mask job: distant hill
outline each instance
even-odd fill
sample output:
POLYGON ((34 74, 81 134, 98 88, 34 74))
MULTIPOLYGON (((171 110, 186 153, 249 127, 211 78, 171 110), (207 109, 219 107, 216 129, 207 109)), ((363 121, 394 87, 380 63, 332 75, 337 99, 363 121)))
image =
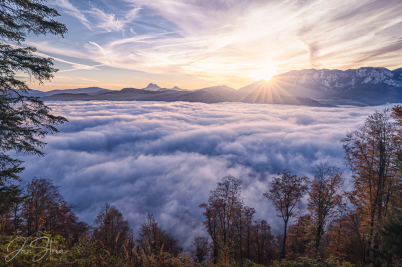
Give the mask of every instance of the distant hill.
POLYGON ((172 90, 183 91, 187 91, 189 90, 179 88, 179 87, 176 86, 171 89, 172 90))
POLYGON ((44 97, 53 95, 58 94, 62 94, 66 93, 73 94, 81 94, 96 95, 96 94, 108 92, 114 90, 105 89, 97 87, 90 87, 86 88, 70 89, 58 90, 54 90, 46 92, 41 91, 37 90, 30 90, 29 93, 31 96, 40 97, 44 97))
MULTIPOLYGON (((129 88, 125 88, 119 91, 108 91, 95 94, 79 93, 61 93, 43 97, 44 100, 57 101, 69 101, 76 100, 87 101, 92 100, 97 101, 101 100, 120 101, 175 101, 198 102, 207 103, 230 102, 258 103, 273 104, 305 105, 314 106, 323 106, 319 102, 314 100, 300 97, 284 96, 277 94, 270 95, 263 92, 244 93, 226 86, 217 86, 191 91, 181 89, 177 90, 161 88, 158 90, 152 90, 129 88)), ((151 86, 151 88, 158 88, 155 86, 151 86)))
POLYGON ((194 91, 190 93, 184 94, 178 98, 179 101, 198 102, 208 103, 227 102, 236 102, 239 98, 238 91, 234 89, 227 86, 215 86, 213 87, 205 88, 194 91))

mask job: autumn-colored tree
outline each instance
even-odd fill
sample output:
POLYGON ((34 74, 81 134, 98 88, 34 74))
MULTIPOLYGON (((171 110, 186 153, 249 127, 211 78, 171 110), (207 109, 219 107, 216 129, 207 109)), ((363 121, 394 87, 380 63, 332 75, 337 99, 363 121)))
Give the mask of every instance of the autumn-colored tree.
POLYGON ((394 164, 396 159, 395 132, 395 125, 391 120, 389 109, 384 110, 376 112, 368 117, 363 127, 356 131, 347 134, 346 138, 341 140, 346 153, 346 159, 351 167, 353 174, 354 189, 349 193, 349 198, 356 208, 357 213, 362 216, 362 230, 367 236, 367 254, 370 260, 375 260, 378 248, 378 243, 375 238, 378 223, 386 216, 389 211, 391 204, 391 199, 396 179, 394 164))
POLYGON ((346 261, 351 262, 357 265, 363 265, 366 255, 366 239, 361 230, 362 216, 356 213, 350 213, 348 214, 344 213, 335 218, 329 223, 327 232, 325 235, 326 242, 325 253, 326 258, 334 257, 342 261, 346 261))
POLYGON ((44 230, 45 225, 50 218, 50 213, 53 213, 54 209, 56 209, 57 204, 62 202, 63 199, 59 192, 58 186, 53 185, 52 181, 48 179, 39 179, 35 178, 27 185, 27 194, 29 197, 28 201, 24 204, 24 216, 27 222, 27 231, 29 236, 33 233, 39 234, 37 232, 44 230))
POLYGON ((142 249, 146 254, 152 254, 152 253, 156 255, 162 252, 168 253, 175 257, 179 255, 183 252, 183 248, 179 244, 178 240, 161 228, 158 223, 152 214, 148 213, 146 222, 142 224, 138 233, 137 242, 142 249))
POLYGON ((229 175, 222 178, 216 189, 211 191, 209 196, 208 203, 201 204, 200 207, 205 209, 203 214, 206 220, 203 223, 213 242, 213 258, 215 264, 217 262, 220 253, 225 253, 225 255, 232 253, 235 245, 235 240, 238 235, 237 229, 238 223, 238 216, 243 205, 240 197, 241 189, 241 180, 229 175))
POLYGON ((328 243, 325 249, 325 250, 326 255, 331 255, 339 259, 340 258, 344 258, 345 256, 342 252, 342 247, 346 242, 347 237, 345 235, 345 225, 346 215, 342 213, 340 215, 329 222, 327 230, 325 237, 328 243))
POLYGON ((263 220, 256 220, 251 227, 251 235, 250 233, 251 242, 250 242, 252 250, 252 258, 250 257, 249 259, 254 261, 259 264, 267 265, 274 260, 274 252, 273 243, 274 237, 271 232, 271 228, 267 221, 263 220))
POLYGON ((395 121, 397 127, 396 128, 395 144, 396 148, 396 157, 394 169, 396 173, 396 177, 394 185, 392 189, 393 193, 391 201, 392 201, 392 207, 391 211, 396 211, 394 210, 402 211, 402 105, 396 105, 392 110, 392 117, 395 121))
POLYGON ((64 236, 65 238, 72 237, 75 243, 79 238, 83 237, 87 234, 91 227, 86 223, 79 220, 77 215, 72 210, 76 207, 72 205, 68 205, 66 201, 62 200, 62 201, 55 204, 53 209, 49 211, 48 220, 45 226, 46 231, 50 232, 54 235, 64 236))
POLYGON ((89 226, 85 223, 79 221, 77 216, 72 210, 75 206, 68 205, 59 192, 59 187, 54 185, 52 181, 48 179, 40 179, 34 178, 27 186, 26 195, 27 193, 27 200, 23 203, 22 210, 22 217, 25 219, 27 232, 28 236, 35 233, 39 236, 39 232, 47 231, 55 235, 63 236, 67 238, 71 235, 76 240, 83 235, 89 230, 89 226))
POLYGON ((285 169, 280 173, 278 173, 279 177, 275 177, 269 184, 269 192, 263 194, 267 199, 273 203, 276 209, 280 214, 276 216, 283 218, 284 224, 284 233, 281 258, 283 259, 286 254, 286 245, 287 231, 289 219, 294 216, 294 208, 299 204, 301 199, 308 189, 308 177, 299 177, 296 175, 292 175, 289 170, 285 169))
POLYGON ((321 239, 323 235, 328 219, 337 214, 343 203, 341 191, 343 184, 342 174, 336 166, 329 166, 326 164, 315 165, 313 169, 314 178, 310 185, 308 205, 308 209, 311 213, 316 230, 315 239, 315 256, 317 256, 320 246, 321 239))
POLYGON ((101 241, 108 249, 109 253, 114 254, 122 253, 125 249, 126 251, 125 245, 130 236, 132 231, 128 222, 128 221, 123 218, 123 214, 114 206, 106 203, 101 208, 94 222, 95 226, 93 234, 93 237, 97 240, 101 241))
POLYGON ((391 189, 392 193, 391 198, 392 207, 389 211, 388 216, 378 226, 381 244, 381 250, 383 258, 390 266, 390 262, 397 257, 401 261, 401 257, 396 255, 402 255, 402 234, 402 158, 402 105, 397 105, 392 108, 392 117, 395 121, 396 127, 395 141, 396 151, 396 156, 394 169, 396 174, 393 185, 391 189))
POLYGON ((235 219, 234 219, 236 227, 236 236, 238 236, 234 238, 236 252, 235 253, 235 257, 239 259, 240 262, 243 262, 244 258, 244 247, 243 249, 244 243, 244 233, 245 233, 244 229, 246 222, 245 213, 245 209, 247 208, 248 209, 249 207, 245 207, 242 201, 241 201, 239 210, 238 208, 237 210, 237 214, 235 219))
POLYGON ((256 212, 254 208, 249 207, 245 207, 243 210, 244 214, 245 224, 246 231, 245 232, 247 236, 246 242, 247 246, 247 259, 251 259, 251 253, 250 255, 251 249, 250 250, 251 242, 251 230, 253 226, 253 219, 254 215, 256 212))
POLYGON ((190 253, 192 257, 195 262, 200 263, 207 262, 210 256, 211 250, 211 245, 208 239, 209 238, 197 236, 193 239, 190 250, 190 253))
POLYGON ((287 248, 286 258, 295 260, 301 257, 310 256, 315 255, 311 251, 312 240, 314 239, 313 222, 312 217, 310 213, 301 213, 300 215, 296 216, 294 224, 289 226, 288 232, 288 236, 286 244, 287 248))
MULTIPOLYGON (((402 126, 402 105, 395 105, 392 109, 392 113, 391 115, 395 121, 397 125, 402 126)), ((400 131, 399 134, 401 133, 400 131)))

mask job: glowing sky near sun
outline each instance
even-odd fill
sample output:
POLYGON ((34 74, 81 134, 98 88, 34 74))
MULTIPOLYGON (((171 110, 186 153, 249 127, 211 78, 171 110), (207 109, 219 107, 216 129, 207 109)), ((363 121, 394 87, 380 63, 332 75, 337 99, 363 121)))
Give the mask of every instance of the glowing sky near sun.
POLYGON ((66 24, 69 30, 64 38, 51 36, 29 36, 26 43, 37 47, 39 55, 55 58, 55 67, 60 69, 51 83, 40 86, 33 82, 29 85, 35 89, 46 90, 95 86, 112 89, 127 87, 142 88, 152 81, 162 87, 172 87, 176 85, 183 88, 192 89, 223 84, 238 88, 260 79, 269 79, 273 75, 295 69, 314 68, 329 68, 346 69, 366 66, 394 68, 402 67, 402 0, 353 0, 345 1, 323 0, 167 0, 52 0, 47 3, 58 10, 61 15, 58 20, 66 24))

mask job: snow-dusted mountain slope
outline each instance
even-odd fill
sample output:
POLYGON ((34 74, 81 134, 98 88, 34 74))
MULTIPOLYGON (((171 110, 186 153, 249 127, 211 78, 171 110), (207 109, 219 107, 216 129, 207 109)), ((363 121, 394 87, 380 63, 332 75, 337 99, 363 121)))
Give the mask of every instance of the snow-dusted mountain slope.
POLYGON ((319 70, 315 69, 311 69, 295 71, 291 71, 287 73, 281 74, 276 76, 275 79, 286 81, 296 85, 318 85, 321 90, 328 91, 351 90, 351 89, 366 85, 383 86, 391 86, 397 88, 402 88, 402 76, 396 69, 396 73, 385 68, 361 68, 359 69, 352 69, 344 71, 323 69, 319 70))
POLYGON ((340 70, 316 69, 312 69, 292 71, 275 76, 270 83, 271 83, 293 95, 318 99, 331 100, 357 100, 365 104, 380 104, 390 102, 398 102, 402 101, 402 69, 398 69, 393 71, 383 68, 364 67, 359 69, 340 70))

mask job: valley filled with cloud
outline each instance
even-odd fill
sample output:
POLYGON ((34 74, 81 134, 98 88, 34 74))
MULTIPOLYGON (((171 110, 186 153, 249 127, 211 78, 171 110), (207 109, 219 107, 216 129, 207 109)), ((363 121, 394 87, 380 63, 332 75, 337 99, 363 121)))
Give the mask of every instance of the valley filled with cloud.
MULTIPOLYGON (((380 109, 393 107, 392 105, 372 107, 339 107, 333 108, 231 103, 210 104, 177 102, 122 102, 48 102, 54 113, 65 116, 69 122, 59 127, 60 133, 46 138, 45 156, 41 158, 27 155, 19 156, 24 162, 25 170, 21 178, 28 181, 35 177, 52 179, 68 202, 77 206, 76 211, 80 219, 92 224, 102 204, 107 202, 116 206, 128 220, 135 231, 146 219, 147 212, 152 212, 163 227, 179 239, 184 247, 188 247, 193 237, 199 235, 208 236, 202 224, 203 216, 199 204, 207 202, 209 193, 223 176, 230 174, 243 181, 242 195, 246 204, 257 209, 256 218, 266 219, 272 226, 275 234, 282 229, 282 220, 276 216, 274 208, 261 194, 267 191, 268 181, 280 171, 288 167, 294 174, 311 176, 311 168, 318 163, 326 163, 340 167, 347 181, 350 176, 349 167, 344 164, 344 152, 340 141, 348 131, 356 130, 362 126, 367 116, 380 109)), ((348 181, 344 184, 346 191, 349 185, 348 181)))

